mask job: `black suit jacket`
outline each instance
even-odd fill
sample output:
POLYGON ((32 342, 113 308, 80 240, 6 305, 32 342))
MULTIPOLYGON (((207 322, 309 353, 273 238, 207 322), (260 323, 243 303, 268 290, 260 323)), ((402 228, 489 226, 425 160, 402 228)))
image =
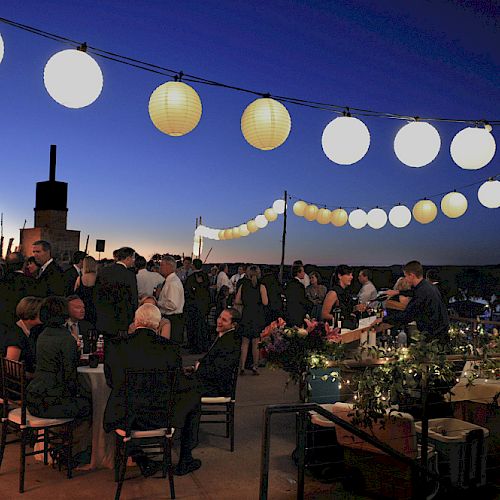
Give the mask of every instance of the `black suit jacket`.
MULTIPOLYGON (((126 415, 125 402, 125 377, 126 369, 181 369, 182 363, 179 347, 172 342, 158 335, 152 330, 141 328, 122 340, 116 339, 112 340, 107 348, 104 368, 107 382, 111 389, 104 416, 104 428, 107 433, 118 428, 124 428, 126 415)), ((134 429, 143 430, 165 427, 168 419, 167 407, 168 391, 166 387, 158 385, 133 394, 134 404, 128 408, 129 423, 134 429)), ((176 390, 172 422, 175 427, 182 427, 186 414, 191 408, 190 403, 196 404, 196 399, 199 404, 199 394, 188 401, 183 392, 176 390)))
POLYGON ((64 296, 65 292, 65 284, 62 270, 56 262, 52 261, 38 278, 37 281, 37 295, 41 297, 58 296, 64 296))
POLYGON ((69 296, 75 294, 74 288, 76 280, 80 275, 72 264, 71 267, 67 269, 64 273, 65 296, 69 296))
POLYGON ((226 396, 230 395, 231 389, 231 382, 234 369, 238 366, 241 352, 241 337, 236 330, 227 331, 223 336, 218 337, 205 356, 200 360, 200 364, 196 372, 196 377, 200 385, 203 396, 226 396))
POLYGON ((135 274, 124 266, 116 263, 100 269, 97 275, 95 288, 96 324, 97 329, 109 337, 116 337, 118 330, 127 331, 134 318, 135 310, 137 309, 138 301, 137 282, 135 274))
POLYGON ((17 320, 15 310, 18 303, 23 297, 36 294, 36 283, 35 279, 27 276, 22 273, 14 272, 9 272, 0 283, 0 324, 11 327, 17 320))
POLYGON ((307 298, 305 292, 305 288, 303 284, 294 277, 292 280, 288 282, 285 290, 285 294, 287 302, 287 322, 288 326, 298 326, 302 327, 304 324, 304 319, 308 311, 312 304, 307 298))

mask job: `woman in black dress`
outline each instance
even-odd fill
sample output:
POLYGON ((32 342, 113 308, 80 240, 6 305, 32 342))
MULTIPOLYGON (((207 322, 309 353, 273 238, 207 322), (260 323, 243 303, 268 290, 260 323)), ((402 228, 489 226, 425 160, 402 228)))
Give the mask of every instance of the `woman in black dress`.
POLYGON ((95 295, 95 286, 97 271, 97 263, 93 257, 88 256, 83 259, 82 276, 76 279, 75 288, 75 293, 83 300, 85 307, 85 320, 89 321, 95 328, 96 321, 96 311, 94 299, 95 295))
POLYGON ((265 326, 265 314, 264 307, 268 305, 268 299, 266 287, 259 282, 260 272, 258 266, 252 265, 247 270, 247 277, 239 288, 235 300, 235 305, 243 305, 241 325, 242 327, 242 337, 240 368, 240 374, 245 374, 244 369, 250 343, 252 344, 253 365, 252 371, 255 376, 259 374, 257 369, 259 356, 259 352, 258 345, 261 333, 265 326))

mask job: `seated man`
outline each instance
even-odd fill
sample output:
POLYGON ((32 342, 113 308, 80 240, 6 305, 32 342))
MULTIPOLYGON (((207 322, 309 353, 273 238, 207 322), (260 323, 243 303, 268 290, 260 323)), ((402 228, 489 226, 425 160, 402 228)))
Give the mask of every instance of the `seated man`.
MULTIPOLYGON (((106 355, 105 368, 106 380, 111 389, 104 416, 104 430, 108 432, 125 428, 125 375, 127 369, 181 369, 181 358, 179 348, 176 344, 156 333, 161 319, 161 314, 158 308, 151 304, 144 304, 137 309, 134 321, 137 328, 123 340, 115 339, 111 342, 106 355)), ((181 379, 175 394, 171 424, 175 428, 182 427, 180 457, 176 472, 180 476, 198 469, 201 465, 201 461, 193 458, 191 453, 198 443, 198 430, 200 414, 200 395, 196 386, 189 381, 181 379)), ((151 397, 139 394, 134 395, 134 409, 129 409, 129 424, 133 430, 148 430, 166 427, 168 418, 168 410, 166 402, 168 395, 167 388, 163 391, 157 386, 153 388, 158 404, 152 407, 150 403, 151 397), (144 407, 140 406, 142 398, 144 402, 144 407)), ((151 462, 138 447, 131 455, 138 464, 144 476, 153 475, 160 466, 151 462)))
POLYGON ((83 343, 83 353, 90 353, 90 342, 89 333, 93 328, 91 323, 85 319, 85 305, 82 299, 77 295, 71 295, 67 297, 69 318, 66 322, 66 325, 70 334, 78 341, 78 337, 82 335, 83 343))

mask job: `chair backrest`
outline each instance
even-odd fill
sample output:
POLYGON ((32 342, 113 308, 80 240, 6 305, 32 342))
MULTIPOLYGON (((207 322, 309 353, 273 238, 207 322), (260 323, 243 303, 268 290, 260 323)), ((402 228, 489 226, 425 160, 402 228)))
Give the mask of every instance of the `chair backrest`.
MULTIPOLYGON (((161 420, 161 427, 170 428, 173 410, 173 401, 177 386, 179 370, 175 369, 127 369, 125 375, 125 432, 129 435, 137 420, 148 421, 148 416, 154 419, 161 420)), ((151 430, 142 428, 138 430, 151 430)))
POLYGON ((1 357, 0 359, 1 383, 0 387, 3 401, 3 415, 7 416, 9 406, 14 405, 21 405, 21 425, 26 425, 26 405, 25 401, 26 379, 26 372, 24 362, 15 361, 1 357))
POLYGON ((236 395, 237 381, 239 373, 239 364, 237 364, 233 370, 231 377, 231 386, 230 384, 231 391, 230 396, 232 400, 235 400, 236 395))

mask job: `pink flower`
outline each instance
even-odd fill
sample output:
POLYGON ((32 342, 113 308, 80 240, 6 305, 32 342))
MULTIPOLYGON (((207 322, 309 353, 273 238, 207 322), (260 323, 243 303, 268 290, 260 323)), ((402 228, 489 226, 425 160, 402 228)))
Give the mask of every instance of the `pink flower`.
POLYGON ((338 328, 333 328, 327 323, 325 323, 325 327, 326 337, 327 342, 331 342, 338 343, 341 341, 340 329, 338 328))
POLYGON ((319 321, 313 320, 312 321, 306 318, 305 317, 304 321, 306 325, 306 329, 308 333, 311 333, 317 326, 319 321))

